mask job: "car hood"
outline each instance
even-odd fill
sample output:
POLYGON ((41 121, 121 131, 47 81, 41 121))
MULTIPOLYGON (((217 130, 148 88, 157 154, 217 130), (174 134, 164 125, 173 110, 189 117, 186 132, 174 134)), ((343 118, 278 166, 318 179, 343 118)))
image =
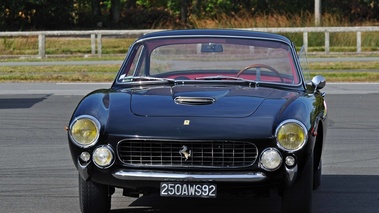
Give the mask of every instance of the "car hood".
POLYGON ((134 90, 131 93, 131 110, 135 115, 147 117, 232 117, 236 118, 247 117, 253 114, 267 97, 275 90, 271 88, 256 88, 237 86, 222 87, 189 85, 187 86, 181 85, 172 87, 159 87, 134 90))
POLYGON ((298 100, 302 95, 302 91, 276 89, 276 88, 261 87, 225 86, 203 86, 181 85, 172 87, 170 86, 130 88, 105 91, 99 91, 86 98, 88 105, 92 107, 89 113, 94 116, 99 111, 91 100, 103 96, 102 101, 104 108, 108 113, 104 131, 111 135, 127 135, 143 137, 165 138, 169 137, 173 138, 204 139, 204 137, 217 139, 238 138, 267 138, 272 137, 274 125, 285 117, 294 118, 304 116, 292 103, 298 100), (292 106, 291 110, 287 109, 292 106))

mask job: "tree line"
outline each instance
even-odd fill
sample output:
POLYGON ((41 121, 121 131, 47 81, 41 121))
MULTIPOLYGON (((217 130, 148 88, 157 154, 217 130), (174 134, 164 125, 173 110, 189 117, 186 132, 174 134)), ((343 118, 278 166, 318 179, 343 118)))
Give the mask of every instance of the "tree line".
MULTIPOLYGON (((193 28, 191 20, 214 19, 221 17, 251 16, 285 14, 298 15, 314 12, 314 0, 0 0, 0 31, 21 30, 57 30, 80 29, 131 29, 168 28, 193 28)), ((329 0, 327 1, 322 1, 322 13, 334 14, 338 16, 342 17, 352 23, 369 20, 375 22, 379 19, 379 0, 329 0)))

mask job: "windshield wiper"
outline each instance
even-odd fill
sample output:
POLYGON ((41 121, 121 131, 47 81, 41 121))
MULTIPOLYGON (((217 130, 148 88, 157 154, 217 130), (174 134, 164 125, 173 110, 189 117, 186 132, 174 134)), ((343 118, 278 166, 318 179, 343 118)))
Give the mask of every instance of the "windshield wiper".
MULTIPOLYGON (((196 80, 203 80, 205 84, 208 81, 212 81, 224 83, 241 84, 245 84, 250 87, 255 86, 257 86, 258 83, 256 81, 248 80, 242 78, 230 76, 222 76, 218 75, 220 76, 208 76, 195 78, 195 81, 193 80, 188 80, 188 83, 192 82, 193 84, 196 80)), ((122 79, 123 84, 124 83, 126 82, 134 84, 160 84, 164 83, 175 84, 182 83, 185 81, 178 81, 174 79, 168 78, 160 78, 148 76, 127 76, 122 79)))
POLYGON ((243 78, 238 77, 228 76, 219 75, 217 76, 208 76, 195 78, 195 80, 213 81, 218 82, 224 83, 239 84, 245 84, 250 87, 254 87, 258 86, 258 82, 252 80, 248 80, 243 78))
POLYGON ((166 82, 175 81, 172 79, 164 78, 160 78, 147 76, 128 76, 124 78, 123 77, 122 82, 166 82))
POLYGON ((237 80, 246 81, 245 79, 237 77, 229 76, 217 75, 219 76, 212 76, 198 77, 194 79, 196 80, 237 80))

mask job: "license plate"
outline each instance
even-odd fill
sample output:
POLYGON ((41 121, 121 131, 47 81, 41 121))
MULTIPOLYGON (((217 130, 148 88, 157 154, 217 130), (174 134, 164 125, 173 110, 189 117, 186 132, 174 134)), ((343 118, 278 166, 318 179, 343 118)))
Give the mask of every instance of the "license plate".
POLYGON ((212 198, 216 198, 217 192, 217 186, 216 184, 204 183, 182 183, 168 182, 164 182, 160 184, 160 195, 163 197, 193 197, 212 198))

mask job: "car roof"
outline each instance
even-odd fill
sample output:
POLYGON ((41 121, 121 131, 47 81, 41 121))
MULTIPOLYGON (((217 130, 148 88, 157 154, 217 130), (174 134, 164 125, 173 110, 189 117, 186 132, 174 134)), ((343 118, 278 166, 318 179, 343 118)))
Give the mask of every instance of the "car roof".
POLYGON ((192 36, 234 36, 262 38, 264 38, 280 40, 287 43, 291 44, 292 43, 287 37, 277 34, 270 33, 257 31, 246 30, 232 29, 190 29, 188 30, 167 30, 154 32, 146 34, 140 37, 139 39, 146 39, 155 37, 176 36, 187 36, 185 35, 192 36))

